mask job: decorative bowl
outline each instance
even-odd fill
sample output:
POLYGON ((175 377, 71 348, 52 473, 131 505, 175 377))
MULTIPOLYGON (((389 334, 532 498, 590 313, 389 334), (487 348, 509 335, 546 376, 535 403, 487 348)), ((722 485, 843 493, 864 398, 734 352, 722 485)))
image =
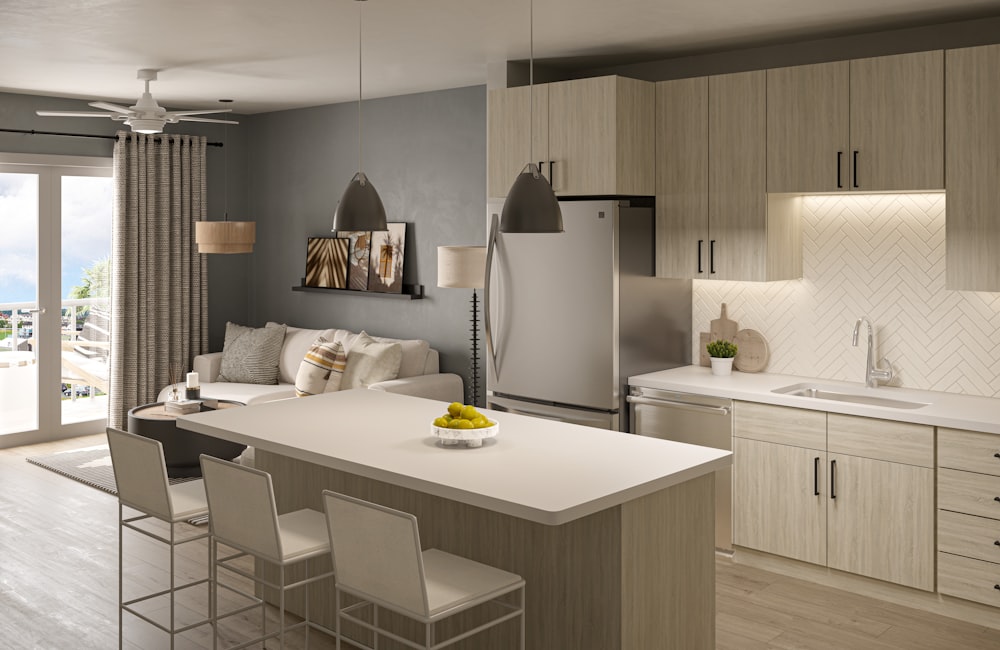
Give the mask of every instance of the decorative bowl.
POLYGON ((454 446, 462 444, 468 447, 482 447, 483 440, 497 436, 499 429, 499 424, 494 420, 490 419, 491 426, 477 429, 455 429, 431 425, 431 432, 433 436, 437 438, 440 444, 446 446, 454 446))

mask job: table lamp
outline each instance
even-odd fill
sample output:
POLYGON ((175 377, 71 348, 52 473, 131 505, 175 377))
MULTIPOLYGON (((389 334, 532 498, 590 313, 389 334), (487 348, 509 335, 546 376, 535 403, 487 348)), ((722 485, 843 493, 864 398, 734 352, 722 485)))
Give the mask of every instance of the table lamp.
POLYGON ((486 252, 486 246, 438 246, 437 251, 438 259, 437 282, 439 288, 473 288, 471 304, 471 342, 470 381, 466 388, 467 403, 479 406, 479 391, 478 298, 475 290, 484 287, 486 252))

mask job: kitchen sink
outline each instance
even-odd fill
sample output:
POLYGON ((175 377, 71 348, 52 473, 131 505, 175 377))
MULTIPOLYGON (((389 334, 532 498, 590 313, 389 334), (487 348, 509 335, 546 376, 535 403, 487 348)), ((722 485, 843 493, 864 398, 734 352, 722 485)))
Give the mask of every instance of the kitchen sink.
POLYGON ((878 396, 871 394, 871 391, 854 391, 850 388, 809 383, 799 383, 771 390, 772 393, 818 399, 900 409, 917 409, 930 405, 925 402, 911 401, 878 396))

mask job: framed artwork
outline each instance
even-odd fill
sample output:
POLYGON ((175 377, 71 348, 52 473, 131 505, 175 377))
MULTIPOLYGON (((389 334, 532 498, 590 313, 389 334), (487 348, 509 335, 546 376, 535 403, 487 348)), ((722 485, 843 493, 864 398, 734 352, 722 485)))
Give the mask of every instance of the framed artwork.
POLYGON ((369 260, 368 290, 373 292, 394 293, 402 293, 403 257, 405 242, 406 223, 401 222, 387 224, 388 231, 376 232, 371 233, 369 260))
POLYGON ((344 238, 349 241, 348 271, 347 288, 353 290, 366 291, 368 287, 368 270, 370 250, 371 233, 363 231, 346 231, 337 233, 338 237, 344 238))
POLYGON ((349 239, 321 237, 309 237, 307 245, 306 272, 305 285, 311 287, 319 287, 344 289, 347 285, 348 251, 349 239))

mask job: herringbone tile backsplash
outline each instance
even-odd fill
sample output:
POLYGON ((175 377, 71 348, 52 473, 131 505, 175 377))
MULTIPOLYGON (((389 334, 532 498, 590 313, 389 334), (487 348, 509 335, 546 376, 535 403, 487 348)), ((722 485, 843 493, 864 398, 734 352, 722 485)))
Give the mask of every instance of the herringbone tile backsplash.
POLYGON ((891 385, 995 397, 1000 396, 1000 293, 946 291, 945 286, 945 194, 810 196, 803 199, 803 279, 772 283, 693 281, 693 358, 697 360, 699 332, 708 331, 710 320, 719 316, 721 303, 727 303, 728 316, 739 323, 739 327, 759 330, 767 340, 771 355, 766 372, 863 382, 866 360, 865 329, 856 349, 850 345, 855 319, 866 314, 876 327, 876 354, 889 358, 896 376, 891 385))

